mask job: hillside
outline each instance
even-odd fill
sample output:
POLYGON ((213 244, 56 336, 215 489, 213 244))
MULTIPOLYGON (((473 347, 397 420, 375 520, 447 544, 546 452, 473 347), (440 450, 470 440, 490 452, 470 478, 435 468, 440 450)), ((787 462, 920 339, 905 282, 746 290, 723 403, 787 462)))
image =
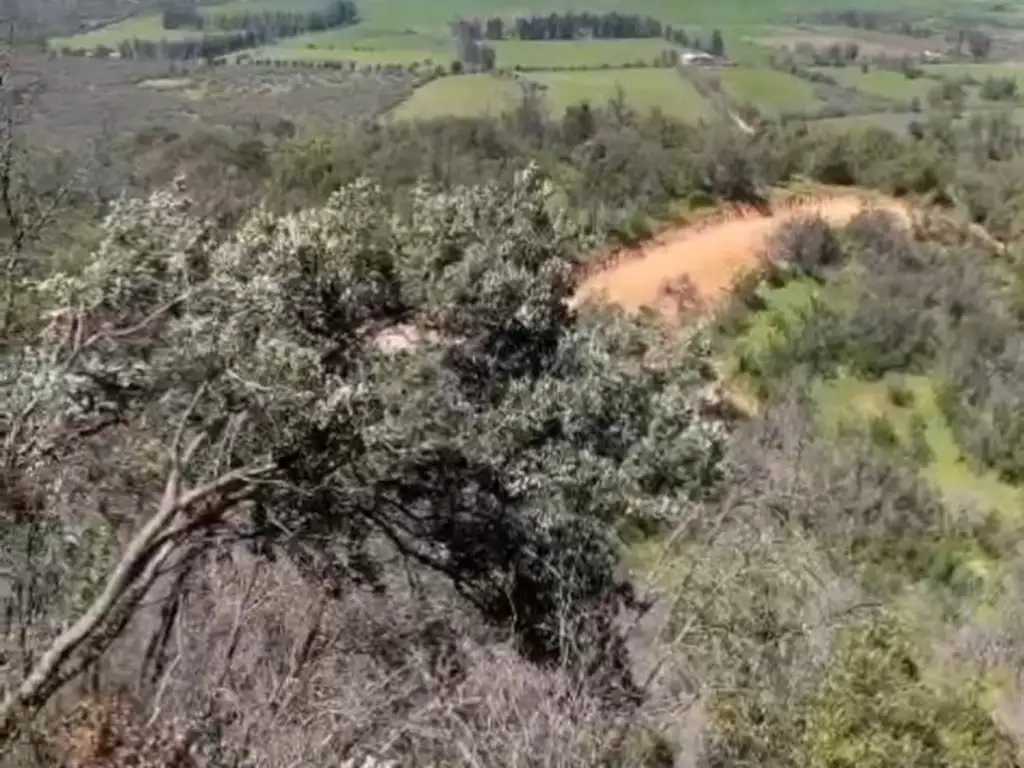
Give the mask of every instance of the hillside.
POLYGON ((1012 5, 743 3, 558 5, 250 0, 137 7, 97 0, 14 30, 0 96, 0 768, 293 767, 735 768, 1008 768, 1024 764, 1024 450, 1024 128, 1018 123, 1016 73, 1024 21, 1012 5))

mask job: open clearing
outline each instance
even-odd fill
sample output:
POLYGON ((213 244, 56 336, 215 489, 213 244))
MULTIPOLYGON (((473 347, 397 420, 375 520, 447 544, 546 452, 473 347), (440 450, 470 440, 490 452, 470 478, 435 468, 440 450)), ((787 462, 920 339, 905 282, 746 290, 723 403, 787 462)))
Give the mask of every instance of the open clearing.
POLYGON ((449 116, 459 116, 463 117, 500 114, 515 106, 522 94, 520 87, 513 79, 486 74, 472 74, 456 76, 448 76, 437 79, 416 90, 412 96, 391 113, 394 118, 402 120, 425 119, 449 116))
POLYGON ((578 299, 603 298, 630 309, 661 308, 665 300, 665 288, 687 276, 705 301, 713 301, 729 290, 736 276, 741 272, 757 268, 760 254, 770 234, 784 221, 803 215, 819 215, 834 225, 843 225, 865 208, 871 206, 892 212, 909 222, 909 213, 905 205, 894 199, 878 201, 851 194, 788 208, 772 216, 752 216, 716 223, 702 228, 686 227, 666 234, 641 248, 637 255, 629 254, 608 268, 597 272, 583 281, 577 293, 578 299))
POLYGON ((753 103, 759 107, 771 111, 797 111, 812 107, 820 103, 811 84, 792 75, 782 72, 763 68, 743 67, 723 69, 720 74, 722 83, 726 91, 734 98, 741 101, 753 103))
MULTIPOLYGON (((666 114, 685 120, 694 122, 711 114, 711 108, 692 86, 672 69, 619 69, 530 73, 528 79, 543 86, 541 93, 547 107, 556 115, 562 114, 567 107, 586 101, 595 106, 604 105, 622 91, 629 106, 641 111, 659 108, 666 114)), ((522 87, 513 78, 487 74, 472 74, 439 78, 418 89, 411 98, 392 113, 397 119, 419 119, 449 116, 496 115, 515 107, 522 98, 522 87)))
POLYGON ((674 48, 671 43, 661 39, 629 39, 621 40, 527 41, 519 40, 496 41, 492 43, 497 56, 497 66, 502 68, 525 67, 544 69, 553 69, 573 67, 620 67, 641 63, 648 66, 665 50, 674 48))
POLYGON ((544 95, 550 109, 560 115, 566 108, 586 100, 594 105, 602 105, 614 98, 621 89, 627 104, 641 112, 657 108, 667 115, 694 122, 713 113, 711 107, 695 89, 673 69, 611 69, 607 70, 530 73, 529 79, 546 87, 544 95))

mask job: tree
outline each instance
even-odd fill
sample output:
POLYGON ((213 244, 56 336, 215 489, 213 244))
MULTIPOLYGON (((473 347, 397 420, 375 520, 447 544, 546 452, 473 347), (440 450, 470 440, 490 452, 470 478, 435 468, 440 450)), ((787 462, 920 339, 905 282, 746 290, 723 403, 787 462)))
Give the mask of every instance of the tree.
POLYGON ((382 218, 383 190, 366 180, 344 186, 323 206, 282 217, 259 209, 226 239, 177 191, 118 203, 104 224, 104 238, 83 271, 53 274, 36 292, 53 322, 38 342, 3 352, 3 489, 8 509, 24 507, 57 523, 62 514, 39 488, 39 466, 58 474, 60 485, 121 516, 131 540, 97 585, 97 594, 9 691, 0 708, 0 742, 6 742, 54 693, 101 657, 169 566, 181 568, 214 543, 244 540, 293 559, 308 577, 340 591, 352 583, 382 586, 380 548, 449 580, 484 619, 515 631, 522 654, 541 662, 598 664, 624 673, 613 621, 627 594, 616 575, 615 535, 672 524, 678 510, 713 493, 722 475, 722 429, 696 409, 700 366, 687 345, 670 343, 650 324, 569 309, 574 257, 590 238, 552 205, 550 184, 532 167, 510 180, 446 192, 423 185, 413 190, 407 214, 382 218), (140 483, 82 483, 75 471, 96 451, 140 483), (655 363, 625 353, 657 345, 663 348, 655 363), (402 327, 414 335, 410 345, 391 342, 402 327))
POLYGON ((986 33, 979 30, 971 30, 967 36, 967 43, 970 54, 976 60, 987 58, 992 48, 992 37, 986 33))
POLYGON ((725 46, 721 31, 717 29, 715 29, 712 34, 708 52, 717 57, 724 57, 726 54, 725 46))

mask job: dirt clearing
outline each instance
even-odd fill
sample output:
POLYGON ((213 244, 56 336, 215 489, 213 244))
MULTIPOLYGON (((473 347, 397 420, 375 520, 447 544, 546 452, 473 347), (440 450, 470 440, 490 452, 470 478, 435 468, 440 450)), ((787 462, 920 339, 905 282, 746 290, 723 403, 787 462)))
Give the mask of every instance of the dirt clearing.
POLYGON ((701 301, 711 303, 729 289, 738 273, 758 267, 759 256, 770 234, 783 222, 799 216, 819 215, 833 225, 843 225, 861 211, 870 208, 885 210, 898 216, 909 224, 911 219, 908 207, 893 199, 875 200, 851 194, 792 205, 767 216, 748 212, 740 217, 715 223, 684 228, 666 233, 634 252, 623 254, 606 268, 597 271, 584 279, 576 295, 576 301, 602 298, 630 309, 647 307, 669 311, 675 303, 666 295, 666 289, 688 276, 701 301))

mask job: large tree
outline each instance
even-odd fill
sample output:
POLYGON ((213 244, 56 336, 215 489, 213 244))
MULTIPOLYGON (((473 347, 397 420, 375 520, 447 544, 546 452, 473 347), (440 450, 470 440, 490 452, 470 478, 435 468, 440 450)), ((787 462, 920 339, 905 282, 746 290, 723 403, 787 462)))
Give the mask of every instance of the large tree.
POLYGON ((264 554, 283 553, 338 593, 366 582, 378 586, 385 551, 447 577, 484 618, 515 630, 522 651, 537 660, 571 663, 608 645, 616 603, 625 593, 615 576, 618 536, 666 524, 714 491, 722 471, 722 430, 695 407, 700 365, 686 343, 667 341, 651 323, 569 308, 574 262, 592 243, 553 202, 550 184, 532 167, 511 181, 445 191, 422 186, 414 190, 406 213, 387 216, 383 190, 364 180, 339 189, 325 206, 283 216, 259 209, 228 237, 193 213, 188 199, 175 191, 118 203, 104 222, 102 242, 82 268, 53 275, 32 289, 49 322, 35 343, 4 351, 2 490, 12 532, 40 522, 74 530, 94 508, 117 526, 124 542, 65 632, 37 638, 46 653, 29 659, 0 710, 0 740, 6 739, 63 684, 99 658, 167 568, 184 564, 213 542, 250 541, 264 554))

